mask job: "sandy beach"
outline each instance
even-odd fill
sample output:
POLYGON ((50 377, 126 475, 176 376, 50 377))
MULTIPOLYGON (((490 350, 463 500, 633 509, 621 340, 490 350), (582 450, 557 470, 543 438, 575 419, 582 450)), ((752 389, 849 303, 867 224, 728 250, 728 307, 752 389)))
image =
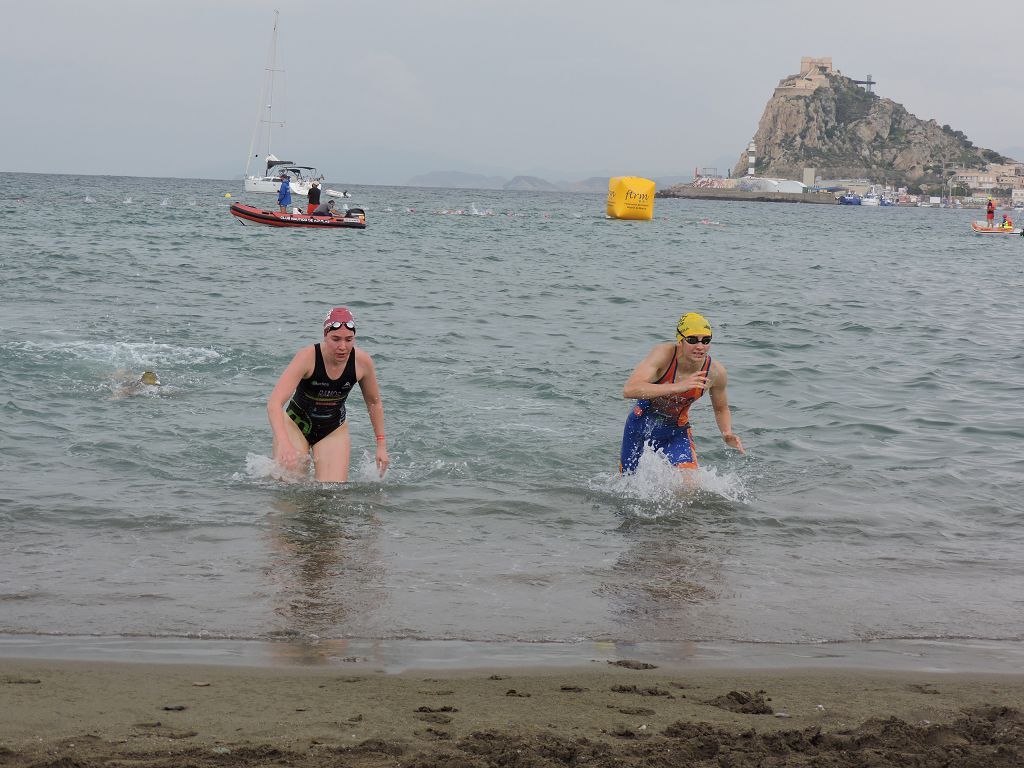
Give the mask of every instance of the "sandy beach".
POLYGON ((0 663, 0 764, 7 766, 256 766, 563 766, 572 765, 789 766, 1016 766, 1024 763, 1024 683, 1023 676, 830 670, 758 671, 672 669, 631 658, 556 669, 432 671, 391 674, 364 667, 267 668, 4 659, 0 663))

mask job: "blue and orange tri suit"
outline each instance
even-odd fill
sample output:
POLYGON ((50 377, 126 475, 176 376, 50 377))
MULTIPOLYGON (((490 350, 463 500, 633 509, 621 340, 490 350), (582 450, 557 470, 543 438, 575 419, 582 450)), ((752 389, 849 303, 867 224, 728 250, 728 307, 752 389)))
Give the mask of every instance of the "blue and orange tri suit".
MULTIPOLYGON (((697 458, 688 417, 689 407, 705 393, 703 389, 695 387, 683 393, 658 397, 647 400, 638 400, 626 420, 623 437, 620 460, 620 472, 630 474, 634 472, 646 446, 663 453, 671 463, 680 468, 697 468, 697 458)), ((678 364, 678 347, 675 348, 670 366, 656 383, 661 384, 674 382, 678 364)), ((710 372, 711 358, 708 354, 700 370, 705 376, 710 372)))

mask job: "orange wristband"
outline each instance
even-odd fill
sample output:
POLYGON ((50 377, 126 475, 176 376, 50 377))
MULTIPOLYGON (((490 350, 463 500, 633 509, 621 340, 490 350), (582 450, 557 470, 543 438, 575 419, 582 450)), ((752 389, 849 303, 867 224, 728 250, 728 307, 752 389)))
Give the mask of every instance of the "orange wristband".
POLYGON ((385 440, 385 435, 381 434, 383 435, 377 435, 376 438, 377 441, 381 441, 385 440))

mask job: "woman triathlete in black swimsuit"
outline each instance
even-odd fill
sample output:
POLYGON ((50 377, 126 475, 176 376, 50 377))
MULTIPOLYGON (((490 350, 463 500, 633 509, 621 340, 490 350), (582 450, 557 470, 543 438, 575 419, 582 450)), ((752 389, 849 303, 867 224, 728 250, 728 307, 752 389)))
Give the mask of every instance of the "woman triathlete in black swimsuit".
POLYGON ((311 451, 317 480, 328 482, 345 482, 348 478, 351 447, 345 402, 354 385, 359 384, 376 436, 376 463, 382 477, 389 463, 385 440, 383 409, 373 361, 367 353, 355 346, 355 323, 351 312, 342 306, 331 310, 324 322, 324 340, 304 348, 297 353, 280 378, 268 401, 268 415, 274 436, 273 445, 274 459, 287 470, 300 472, 306 469, 311 451))

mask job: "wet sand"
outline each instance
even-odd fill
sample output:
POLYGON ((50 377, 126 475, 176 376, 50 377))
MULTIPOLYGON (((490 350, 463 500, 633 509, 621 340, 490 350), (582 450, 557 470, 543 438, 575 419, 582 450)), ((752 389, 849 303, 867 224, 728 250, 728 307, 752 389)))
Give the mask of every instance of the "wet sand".
POLYGON ((0 766, 249 766, 262 765, 383 767, 388 766, 686 766, 1015 766, 1024 764, 1024 676, 848 670, 692 670, 658 665, 648 669, 642 658, 551 669, 507 669, 386 673, 364 667, 265 668, 0 659, 0 766))

